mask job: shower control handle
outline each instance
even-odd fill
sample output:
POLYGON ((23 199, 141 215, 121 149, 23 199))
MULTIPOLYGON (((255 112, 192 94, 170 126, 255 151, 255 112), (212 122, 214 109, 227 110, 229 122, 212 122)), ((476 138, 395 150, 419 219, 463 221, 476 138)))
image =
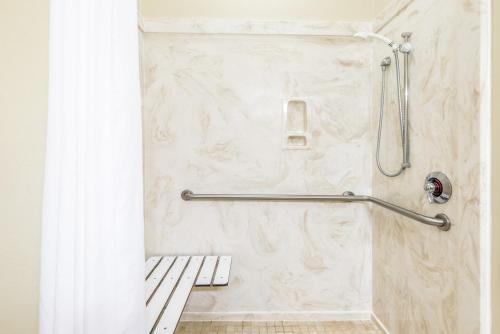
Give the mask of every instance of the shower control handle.
POLYGON ((436 191, 437 187, 436 183, 429 181, 424 185, 424 190, 429 193, 434 193, 432 192, 436 191))
POLYGON ((439 188, 438 184, 432 181, 426 181, 428 182, 424 185, 424 189, 426 192, 429 203, 433 203, 434 201, 433 199, 436 194, 437 193, 439 192, 438 188, 439 188))
POLYGON ((429 203, 433 203, 442 204, 446 203, 450 199, 452 192, 452 186, 450 181, 448 177, 444 173, 440 172, 431 172, 426 178, 424 184, 424 190, 426 191, 429 203))

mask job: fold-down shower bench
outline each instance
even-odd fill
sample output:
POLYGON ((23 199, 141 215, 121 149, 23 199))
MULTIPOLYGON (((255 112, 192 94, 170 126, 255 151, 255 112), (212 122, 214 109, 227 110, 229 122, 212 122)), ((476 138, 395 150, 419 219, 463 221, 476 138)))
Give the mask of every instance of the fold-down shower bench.
POLYGON ((174 333, 193 286, 208 287, 228 286, 231 263, 231 256, 153 256, 146 261, 146 288, 147 322, 147 333, 155 334, 159 333, 166 334, 174 333))

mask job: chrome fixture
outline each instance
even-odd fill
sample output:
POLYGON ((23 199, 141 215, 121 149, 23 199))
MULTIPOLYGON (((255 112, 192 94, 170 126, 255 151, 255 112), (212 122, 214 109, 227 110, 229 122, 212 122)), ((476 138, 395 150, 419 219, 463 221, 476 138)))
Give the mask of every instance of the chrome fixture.
POLYGON ((381 173, 388 177, 394 177, 399 175, 407 168, 411 167, 409 151, 410 151, 409 138, 409 120, 408 116, 409 106, 409 55, 412 50, 412 46, 409 42, 412 32, 405 32, 400 35, 405 41, 400 44, 393 41, 386 37, 379 34, 367 32, 359 32, 353 36, 366 39, 373 38, 380 40, 392 48, 396 70, 397 95, 400 124, 401 139, 402 145, 402 163, 399 170, 391 173, 384 170, 380 162, 380 147, 382 132, 384 110, 385 98, 385 90, 387 70, 391 63, 390 57, 384 58, 381 63, 382 78, 381 87, 381 99, 377 141, 376 156, 377 166, 381 173), (403 53, 404 57, 403 89, 401 87, 401 78, 399 57, 399 53, 403 53), (403 93, 405 98, 400 97, 403 93))
POLYGON ((444 214, 438 214, 434 217, 426 216, 401 207, 374 197, 362 195, 356 195, 348 190, 341 195, 297 195, 275 194, 264 195, 260 194, 196 194, 189 190, 184 190, 181 194, 181 198, 186 201, 195 200, 214 200, 218 201, 222 200, 237 201, 310 201, 333 202, 370 202, 427 225, 434 226, 443 231, 448 231, 451 226, 451 220, 444 214))
POLYGON ((368 32, 358 32, 353 36, 365 39, 372 38, 381 40, 381 41, 390 46, 394 48, 398 48, 398 45, 393 41, 390 39, 382 35, 376 33, 368 32))
POLYGON ((448 177, 444 173, 440 172, 432 172, 425 178, 424 189, 426 191, 429 203, 433 203, 442 204, 446 203, 450 199, 452 192, 452 185, 448 177))

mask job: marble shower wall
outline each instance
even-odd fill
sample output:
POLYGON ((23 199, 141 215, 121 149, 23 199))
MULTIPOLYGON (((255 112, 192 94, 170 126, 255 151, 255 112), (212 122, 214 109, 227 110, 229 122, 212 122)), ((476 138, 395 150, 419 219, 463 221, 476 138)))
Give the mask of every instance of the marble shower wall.
POLYGON ((334 194, 349 190, 359 193, 370 193, 372 173, 370 127, 372 49, 369 44, 347 37, 144 33, 142 37, 143 51, 142 59, 144 106, 146 242, 147 254, 231 254, 234 260, 229 288, 195 290, 185 311, 200 316, 240 318, 247 317, 283 319, 303 315, 308 319, 319 317, 367 317, 371 308, 371 225, 367 206, 360 204, 221 202, 185 202, 180 199, 181 190, 188 188, 196 192, 334 194), (307 98, 312 107, 312 145, 310 150, 284 150, 282 143, 282 101, 290 97, 307 98))
MULTIPOLYGON (((412 168, 399 177, 391 179, 381 176, 374 164, 373 175, 373 191, 375 196, 389 199, 411 209, 429 214, 444 212, 453 220, 450 232, 442 232, 374 207, 373 250, 373 311, 393 334, 430 333, 479 333, 480 261, 479 257, 480 197, 480 151, 479 132, 481 86, 480 81, 480 13, 487 8, 478 0, 402 0, 393 2, 375 23, 375 30, 396 40, 403 31, 413 31, 412 42, 415 48, 411 62, 410 131, 412 168), (453 184, 453 198, 445 205, 429 205, 423 190, 424 177, 431 171, 441 171, 447 173, 453 184)), ((385 127, 381 160, 387 169, 396 168, 400 162, 400 154, 396 105, 393 98, 385 127)), ((380 72, 378 65, 383 57, 391 53, 386 46, 374 43, 374 106, 379 104, 380 72)), ((379 109, 373 108, 372 134, 376 131, 379 109)), ((390 93, 394 96, 394 73, 392 68, 390 75, 390 93)))

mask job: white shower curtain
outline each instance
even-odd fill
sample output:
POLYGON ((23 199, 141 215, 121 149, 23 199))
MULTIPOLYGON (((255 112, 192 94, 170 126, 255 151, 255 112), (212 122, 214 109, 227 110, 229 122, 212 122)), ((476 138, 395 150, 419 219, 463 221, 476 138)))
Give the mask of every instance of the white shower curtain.
POLYGON ((50 6, 50 69, 49 102, 41 270, 40 334, 100 333, 144 333, 145 324, 143 218, 142 157, 137 15, 137 0, 52 0, 50 6))

